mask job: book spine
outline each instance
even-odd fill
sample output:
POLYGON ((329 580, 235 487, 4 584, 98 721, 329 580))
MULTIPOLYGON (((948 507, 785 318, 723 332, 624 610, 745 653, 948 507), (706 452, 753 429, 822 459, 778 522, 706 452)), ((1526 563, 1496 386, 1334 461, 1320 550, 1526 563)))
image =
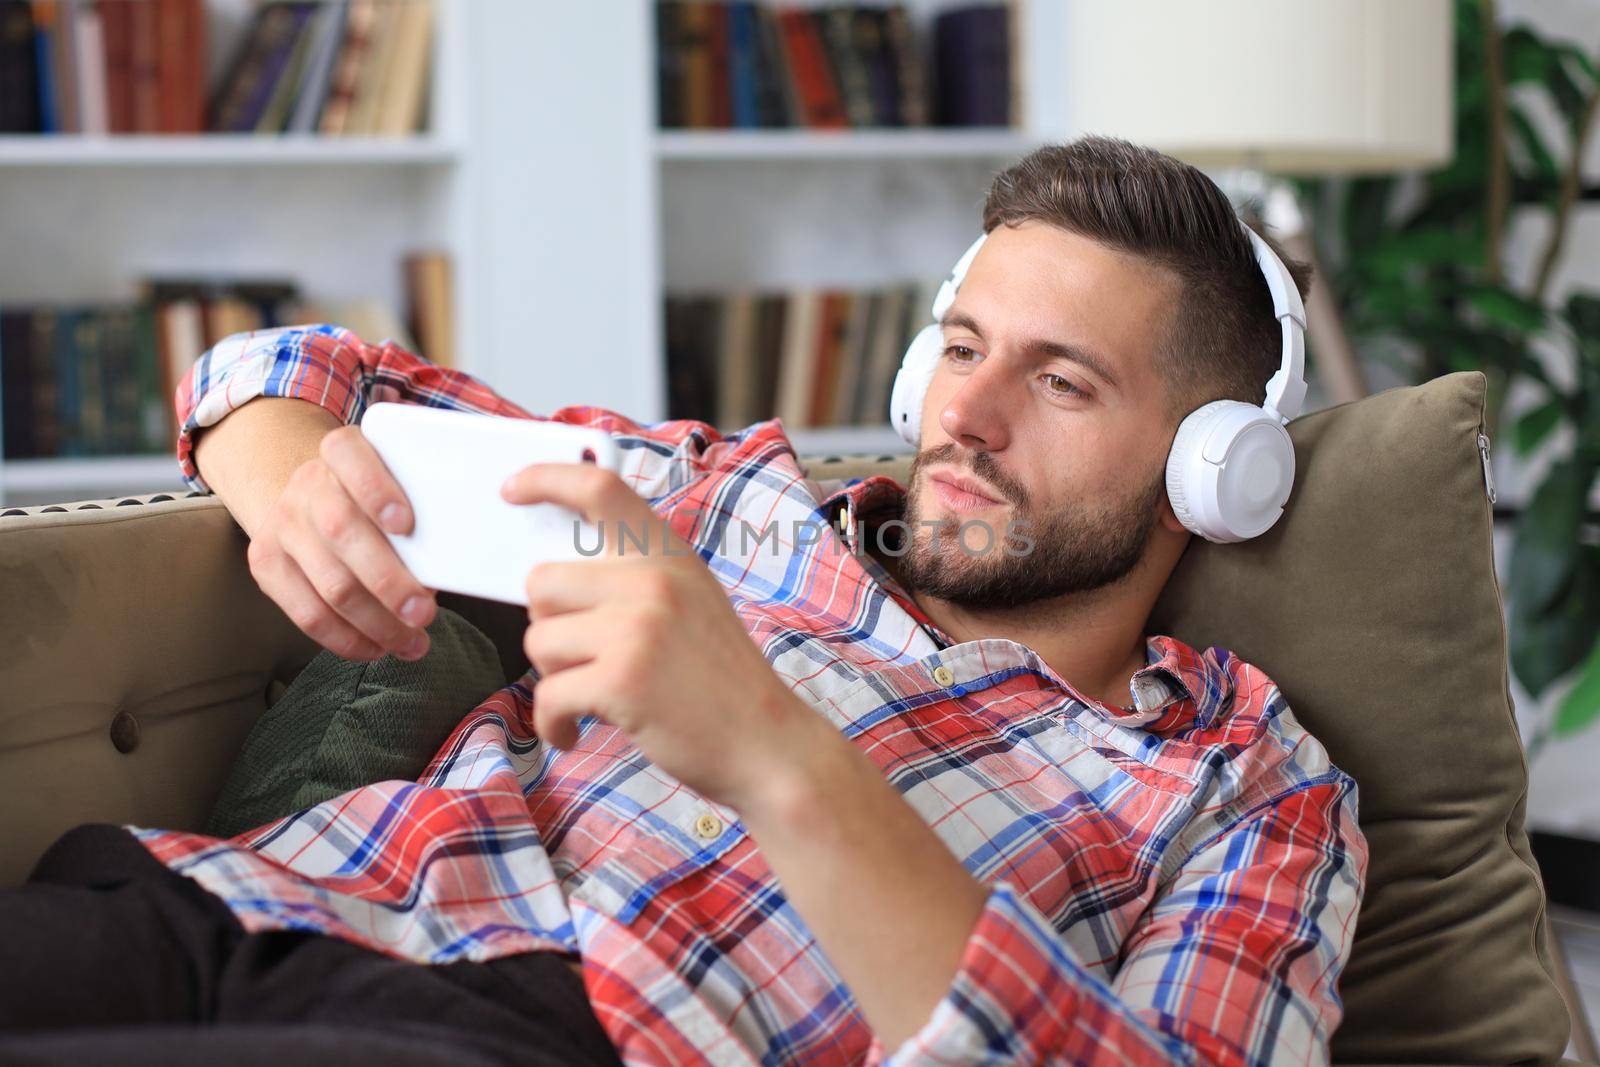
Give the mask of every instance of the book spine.
POLYGON ((59 16, 52 39, 55 80, 58 102, 57 113, 65 133, 81 133, 81 123, 77 93, 78 76, 74 63, 76 52, 75 34, 77 21, 76 13, 80 0, 59 0, 59 16))
POLYGON ((732 125, 741 128, 754 128, 762 125, 760 110, 757 69, 759 51, 756 9, 752 0, 740 0, 729 5, 727 9, 729 36, 729 65, 728 78, 732 109, 732 125))
POLYGON ((710 83, 709 99, 711 111, 708 124, 715 128, 729 128, 732 124, 732 113, 730 79, 730 58, 729 9, 726 3, 705 3, 707 14, 708 68, 710 83))
POLYGON ((57 315, 52 309, 39 308, 32 317, 33 328, 30 349, 34 443, 33 456, 52 457, 60 454, 59 407, 59 384, 56 368, 57 338, 57 315))
POLYGON ((885 38, 897 75, 897 85, 903 123, 907 126, 927 126, 930 120, 928 87, 925 73, 926 69, 907 11, 903 5, 897 4, 887 8, 884 14, 886 30, 885 38))
POLYGON ((36 92, 39 109, 39 129, 41 133, 56 133, 62 130, 58 99, 55 87, 54 52, 54 37, 57 14, 55 0, 33 0, 32 9, 34 24, 34 58, 37 77, 36 92))
POLYGON ((842 104, 810 12, 803 10, 782 10, 778 15, 790 68, 794 77, 805 125, 814 128, 843 128, 847 126, 842 104))
POLYGON ((160 44, 156 5, 148 2, 133 2, 130 11, 130 78, 132 94, 133 131, 141 133, 154 133, 160 131, 161 113, 159 58, 160 44))
POLYGON ((654 5, 657 49, 657 96, 658 126, 663 129, 678 128, 684 126, 683 103, 683 48, 679 30, 681 7, 681 0, 656 0, 654 5))
POLYGON ((109 132, 108 109, 104 58, 105 52, 103 26, 99 9, 92 4, 86 3, 77 8, 75 14, 76 22, 74 38, 74 68, 77 79, 77 97, 80 108, 80 129, 84 134, 103 135, 109 132))
POLYGON ((870 90, 865 69, 855 45, 853 9, 845 6, 834 6, 816 13, 818 32, 834 74, 849 123, 856 127, 872 126, 875 120, 870 90))
POLYGON ((156 453, 175 447, 176 429, 175 408, 171 397, 162 393, 154 309, 142 302, 133 308, 130 315, 130 354, 137 393, 138 441, 135 450, 142 453, 156 453))
POLYGON ((399 136, 415 133, 423 124, 424 93, 430 62, 433 27, 433 9, 431 0, 409 0, 401 12, 395 52, 379 106, 376 129, 380 135, 399 136))
POLYGON ((319 121, 319 132, 330 135, 346 134, 355 97, 371 47, 371 38, 376 12, 375 0, 351 0, 346 15, 344 34, 326 102, 323 106, 319 121))
POLYGON ((36 60, 35 28, 31 6, 24 0, 0 0, 0 132, 38 132, 41 125, 38 96, 38 72, 36 60))
POLYGON ((711 72, 710 9, 708 4, 700 2, 684 3, 679 10, 680 39, 682 43, 684 72, 684 124, 691 128, 707 128, 713 125, 714 107, 711 97, 714 90, 711 72))
POLYGON ((0 456, 9 459, 31 458, 35 454, 32 403, 33 384, 30 354, 32 325, 30 312, 20 310, 0 313, 0 456))
POLYGON ((109 133, 122 134, 133 132, 134 124, 132 87, 131 48, 132 17, 131 0, 101 0, 100 7, 105 43, 105 70, 109 133))
POLYGON ((308 133, 316 129, 320 115, 329 94, 338 57, 339 48, 348 16, 348 0, 337 0, 325 5, 320 12, 315 49, 310 61, 309 69, 289 123, 289 132, 308 133))
POLYGON ((800 124, 791 76, 789 72, 776 17, 772 9, 764 3, 756 6, 756 33, 759 52, 757 62, 757 78, 760 120, 762 127, 777 128, 794 126, 800 124))

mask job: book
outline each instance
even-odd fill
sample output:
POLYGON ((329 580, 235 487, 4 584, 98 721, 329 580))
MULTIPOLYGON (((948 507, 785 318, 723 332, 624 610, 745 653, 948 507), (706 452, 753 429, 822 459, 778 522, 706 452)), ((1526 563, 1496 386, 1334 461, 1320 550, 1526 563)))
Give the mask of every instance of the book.
POLYGON ((842 101, 815 21, 808 10, 785 9, 778 12, 779 24, 790 71, 795 81, 804 125, 815 128, 843 128, 848 126, 842 101))
POLYGON ((286 129, 309 56, 317 24, 315 16, 321 11, 319 7, 312 10, 312 15, 298 26, 285 63, 275 78, 266 102, 253 126, 254 132, 260 134, 280 133, 286 129))
POLYGON ((132 132, 145 133, 159 132, 161 127, 160 41, 157 6, 153 3, 132 0, 129 9, 129 81, 131 96, 132 132))
POLYGON ((732 113, 729 76, 730 72, 729 7, 724 3, 708 3, 703 5, 706 11, 705 21, 706 37, 706 68, 708 75, 708 98, 709 108, 708 125, 714 128, 726 128, 732 126, 732 113))
POLYGON ((276 0, 259 8, 233 59, 216 101, 211 127, 220 132, 252 132, 268 107, 276 84, 290 60, 301 31, 316 6, 312 3, 276 0))
POLYGON ((101 0, 100 8, 105 46, 105 72, 109 133, 122 134, 134 132, 134 107, 132 73, 132 40, 134 11, 132 0, 101 0))
POLYGON ((773 412, 790 429, 809 424, 812 383, 815 374, 820 334, 823 294, 813 289, 801 289, 790 293, 779 360, 779 378, 773 412))
POLYGON ((713 419, 718 406, 719 394, 715 363, 716 336, 720 319, 719 302, 715 297, 668 297, 665 315, 667 410, 670 419, 713 419))
POLYGON ((55 70, 54 49, 55 24, 58 14, 55 0, 32 0, 31 10, 34 27, 34 63, 37 76, 36 98, 38 103, 40 119, 40 132, 53 133, 62 131, 62 122, 55 70))
POLYGON ((934 19, 934 49, 937 71, 938 122, 950 126, 1005 126, 1011 123, 1010 10, 1007 5, 985 4, 941 11, 934 19))
POLYGON ((830 409, 824 413, 823 422, 832 425, 843 425, 852 423, 851 413, 858 404, 863 385, 871 331, 874 319, 881 304, 881 294, 876 291, 866 291, 855 295, 843 329, 840 358, 838 364, 830 409))
POLYGON ((656 40, 658 127, 663 128, 678 128, 686 125, 684 110, 684 88, 685 66, 684 49, 680 31, 682 6, 680 0, 655 0, 654 8, 656 40))
POLYGON ((904 125, 895 59, 888 42, 888 13, 886 9, 862 7, 854 10, 851 26, 855 50, 860 58, 871 108, 872 122, 880 126, 895 127, 904 125))
POLYGON ((378 0, 371 32, 371 42, 354 97, 346 133, 355 136, 370 136, 374 134, 382 98, 383 88, 388 78, 396 47, 402 12, 402 0, 378 0))
POLYGON ((725 429, 741 428, 757 420, 759 400, 756 367, 753 357, 757 339, 759 296, 753 292, 739 292, 724 297, 715 361, 719 403, 714 414, 715 425, 725 429))
POLYGON ((816 10, 813 14, 849 124, 856 127, 866 127, 874 124, 875 118, 870 87, 862 57, 857 48, 853 8, 841 5, 816 10))
POLYGON ((800 111, 776 16, 772 8, 764 3, 756 8, 756 43, 758 50, 756 65, 757 96, 760 122, 763 127, 787 127, 800 125, 800 111))
POLYGON ((38 96, 39 76, 36 58, 35 28, 32 9, 27 0, 0 0, 0 133, 31 132, 39 129, 41 121, 38 96))
POLYGON ((92 135, 103 135, 109 132, 104 60, 104 38, 100 12, 93 4, 81 4, 73 10, 74 22, 72 41, 74 52, 72 63, 76 79, 75 92, 79 109, 79 132, 92 135))
POLYGON ((410 329, 419 346, 417 352, 432 362, 444 367, 458 367, 455 345, 455 320, 450 256, 442 252, 422 252, 408 256, 404 264, 410 313, 410 329))
POLYGON ((333 0, 322 5, 314 17, 313 41, 302 82, 298 89, 293 112, 287 126, 287 131, 293 133, 309 133, 314 131, 330 90, 348 13, 348 0, 333 0))
POLYGON ((683 94, 681 107, 685 127, 708 128, 714 124, 713 83, 711 44, 712 5, 705 3, 680 3, 678 10, 678 40, 683 50, 683 94))
POLYGON ((756 4, 751 0, 736 0, 727 6, 728 46, 728 82, 731 107, 731 126, 753 129, 762 125, 758 89, 758 65, 760 54, 757 37, 759 32, 756 4))
POLYGON ((842 421, 850 425, 861 425, 887 419, 893 382, 910 341, 906 310, 911 306, 912 296, 910 287, 899 286, 887 289, 880 294, 876 316, 872 324, 861 382, 854 404, 842 421))
POLYGON ((75 41, 77 19, 76 12, 81 0, 58 0, 58 15, 52 30, 52 57, 58 104, 57 113, 62 133, 82 133, 78 98, 78 75, 75 64, 77 48, 75 41))
POLYGON ((33 455, 42 457, 58 455, 61 437, 58 396, 60 389, 56 368, 57 334, 56 314, 49 308, 40 308, 32 315, 32 335, 29 347, 32 388, 32 423, 34 446, 33 455))
POLYGON ((407 0, 398 17, 393 54, 381 92, 375 119, 374 132, 385 137, 411 134, 420 127, 431 49, 433 9, 430 0, 407 0))
POLYGON ((902 124, 908 126, 923 126, 929 124, 930 115, 928 87, 924 64, 905 7, 899 3, 885 9, 884 18, 886 47, 897 76, 898 95, 902 124))
POLYGON ((349 0, 339 53, 331 79, 327 98, 320 112, 318 128, 322 134, 341 135, 347 132, 353 103, 371 47, 371 36, 376 13, 376 0, 349 0))
POLYGON ((0 311, 0 457, 15 459, 32 457, 35 453, 32 402, 33 383, 31 362, 32 324, 28 312, 0 311))

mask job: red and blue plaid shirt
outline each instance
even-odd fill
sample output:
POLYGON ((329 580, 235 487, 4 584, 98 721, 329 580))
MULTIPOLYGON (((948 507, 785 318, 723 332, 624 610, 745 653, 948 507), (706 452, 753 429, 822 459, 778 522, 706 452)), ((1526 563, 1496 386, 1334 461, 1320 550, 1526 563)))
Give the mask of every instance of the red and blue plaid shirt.
MULTIPOLYGON (((877 563, 829 532, 812 544, 787 538, 793 525, 893 512, 904 490, 887 477, 823 484, 808 478, 776 420, 725 434, 694 420, 642 425, 603 409, 571 406, 549 417, 614 434, 626 479, 701 553, 776 674, 873 761, 990 894, 946 994, 917 1033, 895 1049, 882 1046, 733 810, 708 801, 654 766, 617 730, 590 718, 570 752, 541 744, 532 727, 530 675, 470 709, 418 781, 371 784, 227 842, 191 833, 138 830, 153 854, 225 900, 248 930, 312 930, 425 964, 544 950, 578 955, 593 1010, 628 1063, 1322 1063, 1342 1010, 1336 982, 1348 956, 1368 859, 1353 780, 1333 766, 1264 672, 1217 647, 1201 653, 1170 637, 1152 636, 1125 709, 1086 698, 1027 647, 1003 638, 954 643, 928 620, 877 563), (741 519, 784 538, 779 548, 723 533, 741 519)), ((393 344, 369 345, 341 327, 318 326, 234 336, 207 352, 178 388, 179 456, 188 484, 206 490, 191 459, 192 433, 259 395, 308 399, 353 424, 373 401, 397 401, 533 418, 467 374, 435 366, 393 344)))

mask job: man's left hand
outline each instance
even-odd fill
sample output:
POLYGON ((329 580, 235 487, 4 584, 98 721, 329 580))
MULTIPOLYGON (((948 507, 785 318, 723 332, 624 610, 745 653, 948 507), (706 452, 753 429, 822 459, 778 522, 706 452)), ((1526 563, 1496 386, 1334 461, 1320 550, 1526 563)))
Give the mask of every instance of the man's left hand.
POLYGON ((711 800, 742 810, 758 789, 770 788, 791 766, 782 756, 797 744, 815 745, 822 719, 779 680, 736 615, 725 591, 704 563, 617 474, 592 465, 548 463, 525 467, 505 482, 501 496, 515 504, 553 503, 568 508, 601 527, 603 550, 593 559, 535 565, 526 580, 529 619, 523 648, 540 675, 534 691, 535 726, 540 736, 559 748, 570 748, 577 741, 579 719, 590 714, 621 729, 653 763, 711 800))

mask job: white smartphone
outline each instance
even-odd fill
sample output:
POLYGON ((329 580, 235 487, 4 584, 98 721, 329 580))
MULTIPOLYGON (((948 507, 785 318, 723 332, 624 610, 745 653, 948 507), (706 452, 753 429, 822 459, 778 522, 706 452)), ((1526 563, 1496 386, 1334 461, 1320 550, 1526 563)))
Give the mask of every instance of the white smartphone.
POLYGON ((598 531, 574 512, 554 504, 515 505, 503 500, 499 490, 506 478, 529 464, 547 462, 590 462, 610 470, 618 469, 617 447, 609 434, 601 430, 544 421, 486 415, 384 401, 368 407, 359 425, 407 497, 415 519, 411 534, 385 534, 403 562, 424 586, 526 606, 525 582, 530 569, 539 562, 584 558, 580 545, 591 551, 598 543, 598 531))

